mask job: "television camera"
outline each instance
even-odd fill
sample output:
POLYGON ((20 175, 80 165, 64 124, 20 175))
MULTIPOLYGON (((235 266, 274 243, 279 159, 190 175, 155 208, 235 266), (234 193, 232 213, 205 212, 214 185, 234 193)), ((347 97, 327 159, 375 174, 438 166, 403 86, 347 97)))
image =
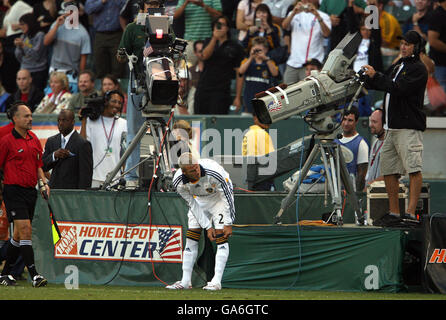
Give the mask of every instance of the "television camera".
POLYGON ((294 115, 302 114, 303 119, 314 133, 315 139, 320 140, 313 147, 302 169, 298 180, 287 196, 282 200, 281 207, 275 218, 275 223, 281 223, 280 218, 282 214, 292 203, 301 182, 306 176, 312 164, 320 153, 324 166, 329 189, 334 205, 334 209, 330 218, 339 225, 342 224, 342 193, 341 186, 343 185, 352 202, 358 224, 364 224, 364 219, 350 177, 346 168, 345 161, 340 146, 332 140, 341 136, 340 122, 336 121, 337 116, 342 114, 345 109, 349 109, 358 98, 365 93, 363 78, 361 73, 355 73, 351 68, 362 38, 359 33, 350 34, 345 36, 335 49, 331 51, 321 71, 312 71, 311 75, 300 81, 290 85, 282 84, 259 93, 252 100, 254 111, 261 123, 270 124, 286 119, 294 115))
MULTIPOLYGON (((129 55, 124 48, 118 49, 118 56, 127 56, 130 73, 129 85, 130 89, 129 99, 133 99, 135 94, 142 95, 142 101, 138 109, 146 119, 114 169, 110 172, 101 188, 108 189, 113 179, 138 144, 149 129, 155 143, 155 154, 160 156, 160 166, 159 181, 163 181, 161 188, 168 191, 173 175, 169 144, 163 143, 166 131, 164 118, 172 113, 172 107, 177 103, 179 86, 179 65, 183 60, 187 76, 188 72, 186 58, 184 52, 187 45, 186 40, 175 38, 172 28, 173 18, 166 15, 163 8, 151 8, 145 13, 139 13, 136 19, 136 24, 144 27, 146 37, 142 60, 134 54, 129 55)), ((120 176, 122 176, 135 168, 130 168, 120 176)))

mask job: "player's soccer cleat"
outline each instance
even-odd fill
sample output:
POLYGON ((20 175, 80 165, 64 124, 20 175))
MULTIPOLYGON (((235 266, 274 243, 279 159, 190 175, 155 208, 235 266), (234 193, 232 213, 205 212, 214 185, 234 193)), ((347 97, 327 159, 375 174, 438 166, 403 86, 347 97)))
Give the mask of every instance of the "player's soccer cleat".
POLYGON ((42 287, 46 285, 47 284, 47 280, 42 276, 41 275, 37 275, 33 277, 32 283, 33 287, 42 287))
POLYGON ((182 281, 178 281, 174 283, 174 284, 166 286, 165 288, 167 289, 174 290, 182 290, 191 289, 192 287, 193 286, 189 285, 186 287, 183 286, 181 282, 182 281))
POLYGON ((221 285, 220 283, 216 283, 208 282, 206 286, 203 287, 204 290, 214 291, 221 290, 221 285))
POLYGON ((16 281, 13 276, 9 275, 3 275, 5 276, 0 276, 0 284, 6 286, 13 286, 17 285, 16 281))

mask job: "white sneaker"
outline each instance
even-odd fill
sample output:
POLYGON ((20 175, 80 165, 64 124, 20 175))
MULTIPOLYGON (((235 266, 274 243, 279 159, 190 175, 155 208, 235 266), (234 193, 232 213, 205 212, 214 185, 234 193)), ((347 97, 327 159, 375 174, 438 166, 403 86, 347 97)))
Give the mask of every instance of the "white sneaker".
POLYGON ((185 290, 190 289, 193 287, 190 285, 186 287, 183 286, 181 282, 182 281, 178 281, 174 283, 174 284, 166 286, 165 288, 167 289, 174 290, 185 290))
POLYGON ((222 288, 220 283, 216 283, 208 282, 206 286, 203 287, 204 290, 214 291, 221 290, 221 288, 222 288))

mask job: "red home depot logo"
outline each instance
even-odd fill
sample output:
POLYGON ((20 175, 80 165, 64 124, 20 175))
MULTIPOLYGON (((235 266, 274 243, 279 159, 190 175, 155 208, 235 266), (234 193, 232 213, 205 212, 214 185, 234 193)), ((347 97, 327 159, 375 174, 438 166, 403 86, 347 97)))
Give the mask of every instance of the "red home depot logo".
POLYGON ((430 258, 429 263, 446 263, 446 249, 441 249, 435 248, 430 258))
POLYGON ((60 221, 58 224, 61 232, 61 240, 55 245, 54 257, 64 259, 82 259, 116 261, 147 262, 151 261, 155 262, 178 263, 182 263, 182 226, 174 225, 138 225, 134 226, 114 223, 88 223, 60 221))

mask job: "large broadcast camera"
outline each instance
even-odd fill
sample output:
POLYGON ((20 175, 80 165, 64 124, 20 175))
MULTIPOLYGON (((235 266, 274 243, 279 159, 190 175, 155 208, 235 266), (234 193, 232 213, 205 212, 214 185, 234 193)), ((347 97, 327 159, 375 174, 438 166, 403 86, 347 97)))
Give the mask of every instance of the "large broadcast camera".
POLYGON ((360 85, 360 74, 356 74, 350 67, 356 57, 357 50, 362 39, 359 33, 346 35, 333 51, 331 51, 320 73, 314 70, 311 75, 296 83, 289 85, 284 84, 259 93, 252 101, 254 110, 261 123, 270 124, 289 118, 294 115, 305 113, 304 119, 313 131, 323 134, 332 134, 339 126, 333 116, 344 111, 338 106, 344 106, 354 98, 358 98, 362 94, 364 89, 360 85))
MULTIPOLYGON (((187 43, 186 41, 175 37, 172 31, 172 27, 173 19, 164 13, 164 8, 150 8, 147 13, 139 13, 136 20, 136 24, 144 26, 146 34, 146 44, 150 43, 149 53, 143 58, 142 65, 142 74, 135 75, 137 80, 131 83, 131 90, 135 93, 144 93, 142 103, 141 110, 144 117, 162 117, 168 115, 171 111, 172 106, 176 104, 178 96, 179 80, 177 73, 177 66, 183 58, 185 63, 184 53, 187 43)), ((143 50, 148 50, 146 46, 143 50)))

